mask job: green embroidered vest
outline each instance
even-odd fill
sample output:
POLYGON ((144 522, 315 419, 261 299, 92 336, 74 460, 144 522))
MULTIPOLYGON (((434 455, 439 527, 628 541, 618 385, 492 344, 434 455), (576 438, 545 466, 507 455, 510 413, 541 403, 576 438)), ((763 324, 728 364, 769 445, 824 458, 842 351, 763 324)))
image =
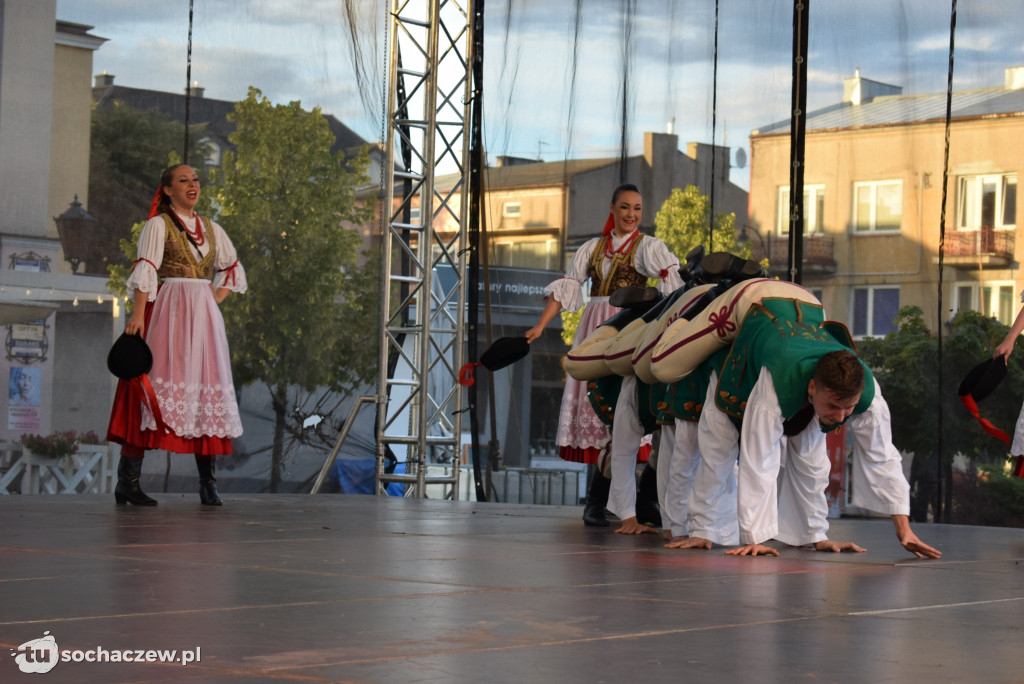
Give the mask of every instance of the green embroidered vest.
MULTIPOLYGON (((747 401, 763 367, 769 368, 783 416, 788 419, 798 413, 807 403, 807 390, 818 360, 829 352, 846 349, 857 352, 852 338, 843 323, 825 320, 822 306, 789 299, 766 299, 750 308, 721 368, 715 404, 737 422, 742 420, 747 401)), ((865 385, 859 401, 854 410, 854 415, 865 412, 874 398, 874 381, 870 369, 861 362, 865 371, 865 385)))

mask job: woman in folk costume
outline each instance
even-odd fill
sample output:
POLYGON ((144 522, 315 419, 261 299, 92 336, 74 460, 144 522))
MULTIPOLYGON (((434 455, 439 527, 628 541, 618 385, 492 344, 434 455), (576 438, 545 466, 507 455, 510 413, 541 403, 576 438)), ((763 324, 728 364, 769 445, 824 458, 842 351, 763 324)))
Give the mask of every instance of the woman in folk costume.
MULTIPOLYGON (((577 345, 619 309, 609 304, 609 296, 621 287, 645 287, 648 277, 660 278, 659 290, 666 295, 682 286, 678 260, 660 239, 639 232, 642 213, 642 197, 636 185, 626 184, 615 189, 610 206, 610 214, 602 235, 588 240, 576 253, 565 276, 547 286, 548 301, 537 325, 525 333, 530 344, 540 337, 544 329, 563 308, 571 312, 577 311, 585 304, 581 286, 590 279, 590 296, 575 335, 573 346, 577 345)), ((605 526, 609 524, 605 513, 610 483, 609 430, 594 412, 587 395, 587 383, 567 377, 561 405, 556 441, 561 459, 599 465, 594 473, 584 512, 584 521, 586 525, 605 526)), ((653 473, 645 473, 653 483, 653 473)))
POLYGON ((138 486, 145 449, 157 449, 194 454, 199 474, 199 495, 203 505, 223 505, 215 486, 215 455, 232 453, 231 440, 243 433, 233 386, 225 327, 218 305, 231 292, 245 293, 247 286, 244 270, 237 260, 234 246, 219 225, 193 212, 201 191, 197 173, 188 165, 176 165, 163 172, 158 190, 138 244, 138 259, 127 281, 128 293, 134 297, 134 309, 124 332, 145 337, 154 358, 148 378, 151 389, 141 393, 139 383, 119 380, 106 439, 122 444, 115 497, 117 504, 156 505, 138 486))

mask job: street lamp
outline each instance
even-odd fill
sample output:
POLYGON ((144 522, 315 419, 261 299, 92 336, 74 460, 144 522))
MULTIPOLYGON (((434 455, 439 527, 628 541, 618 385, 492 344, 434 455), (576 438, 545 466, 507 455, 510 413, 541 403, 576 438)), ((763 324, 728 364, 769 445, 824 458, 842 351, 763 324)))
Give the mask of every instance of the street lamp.
POLYGON ((83 209, 76 194, 70 208, 58 217, 54 218, 66 260, 70 263, 73 274, 77 271, 78 265, 87 259, 98 220, 83 209))

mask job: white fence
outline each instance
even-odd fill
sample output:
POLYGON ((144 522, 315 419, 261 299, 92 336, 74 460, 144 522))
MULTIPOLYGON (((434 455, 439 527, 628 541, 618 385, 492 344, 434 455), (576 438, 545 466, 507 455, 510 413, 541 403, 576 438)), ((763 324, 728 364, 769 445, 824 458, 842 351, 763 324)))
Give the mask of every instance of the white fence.
POLYGON ((53 458, 36 455, 19 442, 0 442, 0 495, 19 494, 100 494, 112 492, 116 482, 116 467, 115 456, 108 444, 90 445, 79 445, 77 452, 65 457, 53 458))

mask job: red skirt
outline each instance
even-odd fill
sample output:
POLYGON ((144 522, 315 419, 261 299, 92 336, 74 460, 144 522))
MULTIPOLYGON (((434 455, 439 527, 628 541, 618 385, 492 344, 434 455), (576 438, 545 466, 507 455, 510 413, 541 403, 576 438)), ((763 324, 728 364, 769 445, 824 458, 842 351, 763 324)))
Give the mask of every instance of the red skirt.
MULTIPOLYGON (((559 449, 559 457, 564 460, 588 464, 594 464, 598 462, 600 456, 604 449, 593 447, 584 448, 571 446, 561 446, 559 449)), ((640 445, 637 452, 637 462, 641 462, 646 463, 649 459, 653 446, 649 443, 640 445)))
MULTIPOLYGON (((207 456, 232 454, 232 438, 203 435, 196 437, 182 437, 161 426, 156 429, 142 430, 144 391, 141 382, 121 380, 118 383, 112 408, 106 439, 111 442, 143 449, 156 449, 185 454, 197 454, 207 456)), ((145 325, 148 332, 153 308, 153 302, 146 301, 145 325)), ((155 403, 155 396, 150 399, 155 403)))
POLYGON ((108 427, 107 441, 138 447, 144 449, 156 449, 185 454, 196 454, 210 456, 232 454, 232 439, 205 435, 194 438, 184 438, 165 429, 149 430, 142 430, 143 413, 142 411, 143 399, 139 385, 119 379, 108 427))

